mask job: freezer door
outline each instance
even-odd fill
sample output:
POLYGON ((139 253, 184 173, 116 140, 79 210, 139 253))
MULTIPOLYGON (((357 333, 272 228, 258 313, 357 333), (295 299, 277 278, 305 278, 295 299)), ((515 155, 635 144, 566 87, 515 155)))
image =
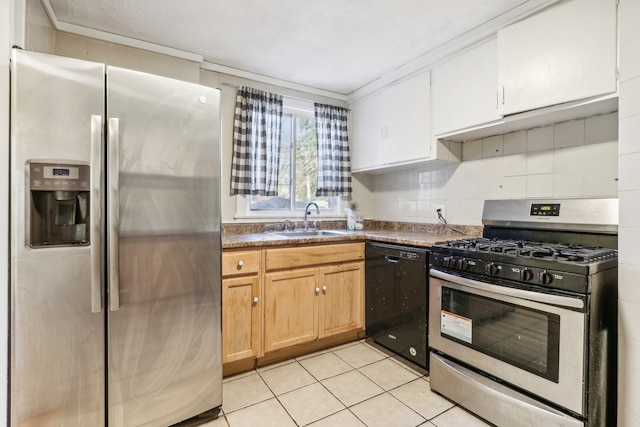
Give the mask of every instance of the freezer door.
MULTIPOLYGON (((104 103, 104 65, 26 51, 14 50, 12 54, 11 71, 11 258, 10 376, 11 394, 10 426, 104 426, 105 412, 104 396, 105 382, 104 315, 100 290, 100 160, 104 103), (85 215, 82 226, 89 229, 88 242, 57 246, 42 243, 32 248, 31 217, 45 213, 30 210, 40 191, 30 191, 30 164, 75 164, 74 170, 90 168, 90 198, 84 198, 82 204, 90 211, 74 215, 85 215)), ((63 188, 63 182, 55 179, 49 185, 63 188)), ((59 228, 67 224, 58 218, 59 228)))
POLYGON ((108 248, 108 408, 109 424, 121 426, 167 426, 220 406, 222 385, 220 296, 221 284, 219 90, 133 71, 107 67, 108 134, 107 139, 108 248))

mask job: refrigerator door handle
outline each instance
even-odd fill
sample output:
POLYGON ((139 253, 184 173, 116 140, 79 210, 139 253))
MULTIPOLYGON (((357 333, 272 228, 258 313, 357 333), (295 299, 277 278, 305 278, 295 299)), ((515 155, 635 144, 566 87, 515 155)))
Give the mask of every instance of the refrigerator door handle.
POLYGON ((110 311, 118 311, 120 306, 119 295, 119 190, 119 118, 108 118, 108 176, 107 180, 109 193, 108 214, 108 231, 109 247, 108 254, 109 300, 109 307, 110 311))
POLYGON ((102 116, 98 115, 91 115, 91 173, 90 182, 91 192, 90 207, 91 227, 90 234, 91 242, 90 246, 91 280, 91 309, 92 313, 101 313, 103 308, 102 293, 102 258, 101 249, 102 245, 101 226, 101 193, 102 185, 101 181, 102 161, 102 116))

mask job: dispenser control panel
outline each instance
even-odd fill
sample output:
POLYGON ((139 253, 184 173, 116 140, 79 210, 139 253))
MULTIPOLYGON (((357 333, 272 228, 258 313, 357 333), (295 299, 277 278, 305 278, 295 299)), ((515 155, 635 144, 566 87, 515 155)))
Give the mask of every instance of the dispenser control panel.
POLYGON ((44 166, 43 171, 44 178, 48 178, 53 179, 55 178, 60 179, 79 179, 79 168, 70 166, 66 167, 44 166))
POLYGON ((30 227, 27 234, 27 240, 31 248, 52 248, 76 245, 90 245, 90 166, 81 164, 46 162, 36 162, 30 161, 28 165, 31 197, 27 200, 31 207, 28 207, 30 227))
POLYGON ((32 191, 55 191, 59 190, 68 191, 88 191, 90 187, 89 165, 83 165, 49 164, 39 163, 30 163, 30 187, 32 191))

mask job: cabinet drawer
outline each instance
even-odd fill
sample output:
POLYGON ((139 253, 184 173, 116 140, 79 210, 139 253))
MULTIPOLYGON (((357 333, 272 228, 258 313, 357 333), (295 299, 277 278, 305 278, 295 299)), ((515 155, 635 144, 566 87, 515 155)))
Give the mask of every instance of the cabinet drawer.
POLYGON ((260 272, 260 251, 233 251, 231 252, 223 252, 222 257, 222 273, 224 277, 242 275, 256 273, 260 272))
POLYGON ((269 249, 266 250, 266 270, 273 270, 289 268, 296 268, 315 265, 334 263, 364 259, 364 243, 349 243, 342 244, 315 246, 303 246, 287 248, 269 249))

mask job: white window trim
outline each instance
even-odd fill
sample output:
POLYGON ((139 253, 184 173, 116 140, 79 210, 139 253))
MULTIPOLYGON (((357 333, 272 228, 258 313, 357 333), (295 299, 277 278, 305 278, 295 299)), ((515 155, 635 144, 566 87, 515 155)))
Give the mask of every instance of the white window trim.
MULTIPOLYGON (((293 210, 251 211, 247 196, 241 195, 236 195, 236 210, 235 219, 252 219, 256 220, 263 219, 280 219, 289 218, 291 219, 304 218, 304 209, 293 210)), ((314 102, 297 99, 293 98, 283 97, 283 114, 288 114, 315 119, 314 102)), ((315 208, 312 212, 311 216, 313 220, 344 218, 346 214, 342 212, 342 197, 333 197, 332 210, 321 210, 321 215, 316 215, 315 208)))

